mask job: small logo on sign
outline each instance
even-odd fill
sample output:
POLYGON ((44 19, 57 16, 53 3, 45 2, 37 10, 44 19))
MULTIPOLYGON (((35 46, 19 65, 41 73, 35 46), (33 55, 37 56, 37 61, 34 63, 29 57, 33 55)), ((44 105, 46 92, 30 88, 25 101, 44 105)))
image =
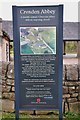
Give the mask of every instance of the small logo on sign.
POLYGON ((37 98, 37 102, 39 103, 40 102, 40 98, 37 98))

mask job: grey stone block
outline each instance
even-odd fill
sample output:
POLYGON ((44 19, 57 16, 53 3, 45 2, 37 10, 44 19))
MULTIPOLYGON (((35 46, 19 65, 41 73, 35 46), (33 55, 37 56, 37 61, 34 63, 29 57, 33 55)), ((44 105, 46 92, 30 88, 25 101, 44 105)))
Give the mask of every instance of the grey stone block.
POLYGON ((7 85, 14 86, 14 80, 12 79, 7 79, 6 82, 7 85))
POLYGON ((5 99, 6 100, 2 100, 2 111, 9 112, 13 112, 14 110, 14 101, 12 101, 5 99))
POLYGON ((70 112, 73 112, 79 114, 80 112, 80 102, 73 102, 75 103, 71 103, 69 104, 70 110, 70 112))
POLYGON ((64 86, 63 87, 63 94, 69 93, 68 92, 68 87, 64 86))
POLYGON ((76 89, 74 85, 73 87, 69 87, 69 93, 75 93, 76 91, 76 89))
POLYGON ((7 77, 10 78, 14 79, 14 62, 11 62, 8 66, 7 77))
POLYGON ((3 99, 8 99, 14 101, 15 100, 15 96, 13 92, 8 93, 6 92, 2 94, 3 99))
POLYGON ((70 98, 70 94, 63 94, 63 99, 68 98, 70 98))
POLYGON ((78 93, 72 93, 71 96, 73 98, 77 98, 78 97, 78 93))
POLYGON ((69 80, 78 80, 78 66, 76 65, 66 65, 66 68, 67 72, 66 70, 67 74, 66 79, 69 80))

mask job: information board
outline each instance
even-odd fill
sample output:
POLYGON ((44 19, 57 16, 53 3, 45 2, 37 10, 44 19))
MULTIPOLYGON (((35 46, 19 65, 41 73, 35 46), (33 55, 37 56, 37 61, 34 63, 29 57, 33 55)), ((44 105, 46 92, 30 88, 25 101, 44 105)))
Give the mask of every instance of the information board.
POLYGON ((13 23, 14 43, 14 54, 15 74, 15 96, 18 107, 20 109, 25 110, 23 109, 30 110, 48 110, 59 109, 59 101, 61 104, 62 96, 62 40, 62 35, 63 9, 62 11, 63 7, 62 5, 56 6, 13 6, 13 23))

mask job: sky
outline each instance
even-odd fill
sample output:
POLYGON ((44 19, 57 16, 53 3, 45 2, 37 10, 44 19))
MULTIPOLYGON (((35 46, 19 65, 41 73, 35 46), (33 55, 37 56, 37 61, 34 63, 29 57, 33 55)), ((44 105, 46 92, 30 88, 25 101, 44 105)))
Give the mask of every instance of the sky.
POLYGON ((0 18, 2 18, 4 20, 12 20, 12 5, 18 5, 19 6, 24 5, 22 6, 26 5, 24 6, 37 5, 52 5, 63 4, 64 6, 64 22, 78 22, 78 1, 80 0, 39 0, 41 1, 37 0, 30 0, 32 1, 28 0, 0 0, 0 18))

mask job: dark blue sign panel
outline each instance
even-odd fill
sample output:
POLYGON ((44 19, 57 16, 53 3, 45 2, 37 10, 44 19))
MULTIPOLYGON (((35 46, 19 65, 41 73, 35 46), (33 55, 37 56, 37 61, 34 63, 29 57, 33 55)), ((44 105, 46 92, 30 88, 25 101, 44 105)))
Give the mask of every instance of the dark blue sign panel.
POLYGON ((61 79, 62 73, 62 6, 17 6, 19 7, 13 6, 13 17, 14 37, 14 51, 15 57, 14 55, 15 69, 15 85, 16 101, 18 101, 18 105, 19 109, 36 110, 44 110, 59 109, 59 104, 62 91, 61 86, 62 88, 62 77, 61 79), (58 93, 61 92, 60 94, 58 93))

